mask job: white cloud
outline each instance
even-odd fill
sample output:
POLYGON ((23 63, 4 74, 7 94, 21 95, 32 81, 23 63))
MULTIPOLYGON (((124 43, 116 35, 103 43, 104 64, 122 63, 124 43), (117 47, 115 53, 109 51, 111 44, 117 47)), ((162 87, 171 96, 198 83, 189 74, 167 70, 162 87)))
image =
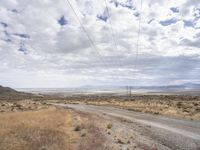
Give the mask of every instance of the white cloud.
POLYGON ((195 64, 199 64, 200 48, 200 44, 198 44, 200 31, 199 26, 200 19, 193 15, 199 11, 195 9, 200 7, 198 0, 185 0, 169 1, 151 0, 143 1, 143 8, 140 12, 140 1, 136 1, 116 0, 111 2, 107 0, 110 16, 106 22, 97 18, 98 15, 105 15, 106 11, 104 1, 77 0, 70 1, 89 35, 97 48, 92 47, 90 42, 81 27, 73 12, 66 1, 62 0, 55 1, 51 0, 35 0, 30 2, 29 0, 2 0, 0 3, 0 55, 0 84, 3 84, 17 87, 36 86, 43 87, 54 86, 63 87, 67 85, 76 86, 86 84, 130 84, 134 83, 141 84, 164 84, 173 83, 174 80, 187 80, 195 81, 200 79, 197 75, 200 71, 195 64), (141 13, 141 31, 138 60, 138 64, 136 67, 136 49, 138 29, 138 13, 141 13), (185 76, 179 75, 184 72, 180 67, 182 62, 184 66, 184 60, 191 62, 186 71, 184 70, 185 76), (61 26, 58 21, 63 15, 66 20, 66 24, 61 26), (114 32, 114 39, 117 44, 117 49, 113 40, 110 21, 114 32), (170 8, 177 8, 179 12, 174 13, 170 8), (28 51, 19 51, 20 46, 28 51), (20 37, 19 35, 26 35, 31 38, 20 37), (192 70, 196 70, 191 74, 187 73, 192 70), (185 24, 185 20, 190 22, 191 24, 185 24), (119 3, 116 6, 114 2, 119 3), (174 63, 179 64, 174 66, 174 63))

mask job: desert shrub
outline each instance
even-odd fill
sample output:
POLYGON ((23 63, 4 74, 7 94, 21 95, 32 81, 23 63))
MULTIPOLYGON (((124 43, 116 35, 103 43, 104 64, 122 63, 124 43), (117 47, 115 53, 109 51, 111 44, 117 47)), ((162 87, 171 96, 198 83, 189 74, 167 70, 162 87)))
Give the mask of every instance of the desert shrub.
POLYGON ((182 102, 178 102, 177 105, 178 108, 181 108, 182 104, 182 102))
POLYGON ((80 131, 81 130, 81 126, 80 125, 76 125, 74 129, 74 131, 80 131))
POLYGON ((107 129, 111 129, 113 125, 110 123, 108 124, 107 125, 107 129))

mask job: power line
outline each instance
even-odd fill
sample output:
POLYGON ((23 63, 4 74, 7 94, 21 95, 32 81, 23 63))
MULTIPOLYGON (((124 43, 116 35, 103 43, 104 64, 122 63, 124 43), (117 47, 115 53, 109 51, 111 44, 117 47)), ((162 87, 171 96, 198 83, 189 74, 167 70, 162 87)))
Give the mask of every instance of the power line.
POLYGON ((138 33, 137 37, 136 50, 136 61, 135 59, 136 63, 135 61, 135 67, 137 67, 138 59, 138 57, 139 53, 138 55, 139 51, 139 43, 140 45, 139 41, 140 43, 141 28, 141 22, 142 14, 143 0, 141 0, 140 7, 139 21, 138 24, 138 33))
MULTIPOLYGON (((87 37, 90 42, 91 46, 94 48, 100 59, 105 65, 105 66, 109 67, 108 64, 108 62, 107 64, 103 57, 99 52, 99 51, 96 46, 92 39, 88 33, 85 27, 81 21, 81 20, 75 10, 72 5, 69 1, 70 0, 68 0, 66 1, 72 10, 75 15, 75 17, 76 17, 78 21, 81 26, 82 29, 85 33, 87 37)), ((111 76, 116 78, 116 75, 111 74, 111 76)))
MULTIPOLYGON (((111 31, 112 39, 114 43, 116 49, 118 52, 118 47, 116 39, 116 34, 115 34, 111 20, 109 19, 109 22, 111 31)), ((104 0, 106 8, 107 13, 108 15, 108 19, 109 17, 110 19, 110 14, 107 2, 107 0, 104 0)), ((119 64, 120 66, 122 65, 120 64, 119 64)))
POLYGON ((81 26, 82 29, 85 33, 92 46, 95 50, 97 54, 100 58, 102 62, 106 64, 104 58, 103 57, 99 52, 96 46, 90 36, 87 32, 86 28, 85 28, 80 19, 78 15, 72 5, 69 1, 70 0, 66 0, 68 4, 72 10, 76 17, 78 21, 81 26))

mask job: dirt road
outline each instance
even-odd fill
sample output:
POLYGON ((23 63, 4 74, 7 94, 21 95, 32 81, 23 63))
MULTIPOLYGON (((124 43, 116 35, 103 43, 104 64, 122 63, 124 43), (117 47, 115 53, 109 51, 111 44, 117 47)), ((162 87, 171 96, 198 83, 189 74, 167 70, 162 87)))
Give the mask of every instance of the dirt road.
POLYGON ((128 120, 130 122, 127 124, 127 130, 130 128, 134 128, 135 131, 141 133, 139 134, 149 139, 150 139, 162 145, 167 149, 172 149, 195 150, 199 150, 200 148, 200 122, 198 121, 183 120, 162 116, 158 115, 154 115, 138 112, 131 111, 109 107, 103 106, 80 105, 64 104, 58 104, 63 107, 69 107, 78 110, 91 113, 95 113, 99 115, 105 115, 111 118, 115 118, 128 120), (135 124, 140 124, 136 127, 135 124))

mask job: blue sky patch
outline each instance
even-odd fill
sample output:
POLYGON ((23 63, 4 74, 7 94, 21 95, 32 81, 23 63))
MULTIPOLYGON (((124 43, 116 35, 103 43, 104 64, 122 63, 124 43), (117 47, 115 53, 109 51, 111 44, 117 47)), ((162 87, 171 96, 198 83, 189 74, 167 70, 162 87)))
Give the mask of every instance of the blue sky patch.
POLYGON ((61 17, 58 21, 58 22, 61 26, 65 26, 68 22, 65 18, 64 15, 62 16, 61 17))
POLYGON ((97 17, 98 19, 103 21, 106 22, 107 22, 108 18, 108 16, 104 15, 97 15, 97 17))
POLYGON ((140 13, 139 12, 135 12, 134 15, 135 17, 139 17, 140 15, 140 13))
POLYGON ((24 54, 28 54, 27 53, 28 50, 25 48, 24 43, 21 43, 20 46, 21 47, 17 50, 24 53, 24 54))
POLYGON ((25 47, 21 47, 17 50, 24 53, 25 54, 27 54, 27 49, 25 47))
POLYGON ((200 18, 200 8, 195 8, 194 10, 194 14, 195 18, 200 18))
POLYGON ((179 13, 179 8, 177 7, 171 7, 170 10, 175 13, 179 13))
POLYGON ((184 27, 194 27, 194 22, 189 20, 183 20, 184 24, 184 27))
POLYGON ((127 8, 133 10, 135 10, 135 8, 132 4, 132 0, 128 0, 124 3, 112 0, 110 2, 110 3, 114 3, 114 4, 117 8, 119 6, 127 8))
POLYGON ((163 20, 165 21, 160 21, 159 23, 164 26, 168 26, 172 24, 174 24, 178 21, 177 20, 176 18, 171 18, 173 19, 163 20))

